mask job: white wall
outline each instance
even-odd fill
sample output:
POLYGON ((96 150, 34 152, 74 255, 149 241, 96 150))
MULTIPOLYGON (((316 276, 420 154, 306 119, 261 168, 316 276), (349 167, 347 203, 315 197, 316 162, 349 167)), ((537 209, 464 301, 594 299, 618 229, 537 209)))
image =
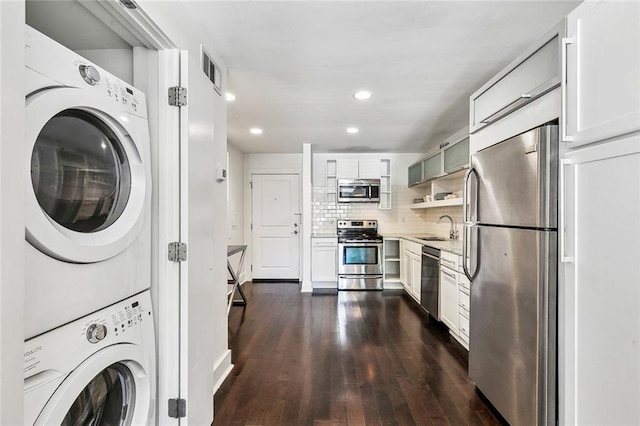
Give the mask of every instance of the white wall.
POLYGON ((245 154, 232 144, 228 142, 227 147, 229 157, 228 172, 228 211, 227 215, 228 229, 228 244, 244 244, 244 231, 243 227, 244 217, 244 179, 245 175, 244 164, 245 154))
POLYGON ((0 1, 0 261, 0 424, 5 425, 23 424, 23 338, 24 274, 24 183, 27 176, 25 153, 22 142, 24 138, 24 42, 25 5, 23 1, 0 1))
POLYGON ((302 153, 285 153, 281 154, 245 154, 245 170, 249 171, 253 170, 294 169, 302 171, 302 153))

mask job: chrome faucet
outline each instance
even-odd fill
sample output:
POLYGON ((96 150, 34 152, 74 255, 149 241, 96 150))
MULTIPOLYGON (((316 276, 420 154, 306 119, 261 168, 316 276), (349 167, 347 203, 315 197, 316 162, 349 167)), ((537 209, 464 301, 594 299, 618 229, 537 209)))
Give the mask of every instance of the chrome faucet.
POLYGON ((452 240, 457 239, 459 234, 457 230, 455 228, 455 224, 454 220, 451 216, 447 215, 443 215, 441 216, 440 216, 436 222, 436 223, 440 223, 443 218, 447 218, 451 221, 451 225, 449 238, 452 240))

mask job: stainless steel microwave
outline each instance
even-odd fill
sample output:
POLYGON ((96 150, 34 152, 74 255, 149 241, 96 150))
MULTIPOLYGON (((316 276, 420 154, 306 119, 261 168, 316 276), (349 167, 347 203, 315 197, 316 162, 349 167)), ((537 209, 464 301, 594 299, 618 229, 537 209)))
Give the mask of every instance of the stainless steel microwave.
POLYGON ((338 194, 338 202, 343 203, 378 203, 380 199, 380 179, 338 179, 338 186, 337 190, 338 194))

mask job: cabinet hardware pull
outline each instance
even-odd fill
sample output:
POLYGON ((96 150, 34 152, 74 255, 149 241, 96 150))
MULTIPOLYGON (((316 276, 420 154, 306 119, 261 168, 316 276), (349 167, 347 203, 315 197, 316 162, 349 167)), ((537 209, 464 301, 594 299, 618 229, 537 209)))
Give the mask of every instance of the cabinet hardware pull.
POLYGON ((575 38, 562 38, 561 61, 561 115, 560 119, 561 125, 561 142, 574 142, 574 137, 568 135, 567 110, 567 80, 568 76, 567 57, 567 53, 568 45, 575 43, 575 38))
POLYGON ((456 278, 457 277, 453 274, 447 272, 441 269, 440 272, 446 275, 455 280, 456 278))
POLYGON ((572 263, 574 258, 566 255, 566 182, 566 174, 565 167, 571 165, 573 161, 566 159, 560 159, 559 176, 559 203, 561 211, 559 215, 559 240, 559 259, 561 263, 572 263))

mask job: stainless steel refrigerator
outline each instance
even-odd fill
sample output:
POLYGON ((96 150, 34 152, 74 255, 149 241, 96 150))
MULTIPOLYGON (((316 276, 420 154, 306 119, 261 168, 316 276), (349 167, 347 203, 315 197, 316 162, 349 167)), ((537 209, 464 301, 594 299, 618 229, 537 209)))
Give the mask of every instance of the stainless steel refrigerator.
POLYGON ((479 389, 511 425, 555 425, 556 419, 557 216, 558 127, 554 125, 545 125, 472 154, 471 167, 465 177, 464 223, 464 269, 471 282, 469 375, 479 389))

